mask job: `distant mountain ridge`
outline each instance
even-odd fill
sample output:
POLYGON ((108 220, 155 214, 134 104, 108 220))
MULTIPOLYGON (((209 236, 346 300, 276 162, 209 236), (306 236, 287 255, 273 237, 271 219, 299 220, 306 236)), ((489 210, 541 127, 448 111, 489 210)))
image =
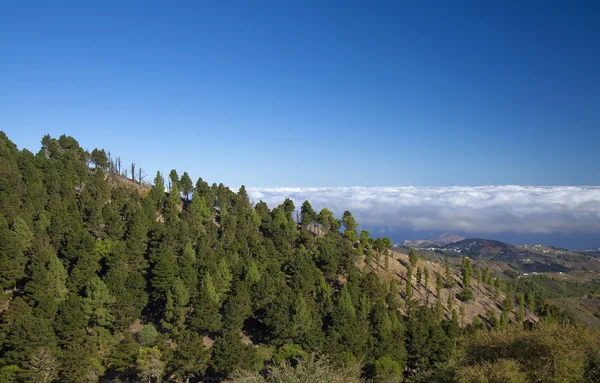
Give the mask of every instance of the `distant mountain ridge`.
POLYGON ((404 240, 401 244, 402 246, 419 248, 442 247, 446 245, 465 240, 465 238, 461 236, 451 233, 443 233, 435 238, 426 240, 404 240))

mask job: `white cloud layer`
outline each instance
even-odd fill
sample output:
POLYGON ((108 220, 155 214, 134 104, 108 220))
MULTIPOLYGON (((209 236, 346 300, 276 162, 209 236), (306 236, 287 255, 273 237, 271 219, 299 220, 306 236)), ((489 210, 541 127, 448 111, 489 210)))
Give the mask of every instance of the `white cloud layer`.
POLYGON ((442 230, 463 232, 488 233, 510 232, 521 233, 571 233, 575 232, 600 233, 600 187, 562 187, 488 186, 477 187, 335 187, 313 188, 248 188, 249 196, 255 203, 262 199, 272 208, 280 204, 287 198, 291 198, 298 209, 304 200, 309 200, 316 211, 328 206, 338 217, 346 210, 350 210, 361 225, 418 230, 442 230))

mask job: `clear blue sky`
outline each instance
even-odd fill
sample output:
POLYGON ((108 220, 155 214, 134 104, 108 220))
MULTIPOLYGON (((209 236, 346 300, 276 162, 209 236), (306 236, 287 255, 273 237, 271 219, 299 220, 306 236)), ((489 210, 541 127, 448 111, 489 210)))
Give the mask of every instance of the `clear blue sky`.
POLYGON ((84 148, 104 147, 128 161, 135 160, 150 174, 172 168, 231 186, 456 185, 520 184, 525 185, 598 185, 600 174, 600 1, 410 1, 335 1, 154 1, 5 1, 0 3, 0 126, 17 145, 37 152, 42 135, 72 134, 84 148))

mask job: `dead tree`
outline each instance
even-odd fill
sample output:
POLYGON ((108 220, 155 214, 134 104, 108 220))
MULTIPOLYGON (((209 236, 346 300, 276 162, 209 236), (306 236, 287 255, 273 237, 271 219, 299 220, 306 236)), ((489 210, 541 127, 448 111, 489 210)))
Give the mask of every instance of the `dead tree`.
POLYGON ((136 171, 136 166, 135 162, 132 161, 131 166, 131 177, 132 181, 135 181, 136 171))
POLYGON ((138 170, 138 183, 141 184, 142 184, 143 179, 147 176, 146 175, 143 171, 141 167, 139 167, 138 170))

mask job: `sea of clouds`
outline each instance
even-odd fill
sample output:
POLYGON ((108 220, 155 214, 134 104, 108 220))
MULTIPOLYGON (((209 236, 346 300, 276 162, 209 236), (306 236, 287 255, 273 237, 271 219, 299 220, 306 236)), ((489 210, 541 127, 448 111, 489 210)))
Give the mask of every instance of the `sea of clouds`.
POLYGON ((361 225, 418 230, 437 230, 463 232, 492 233, 510 232, 518 233, 600 233, 600 187, 580 187, 482 186, 478 187, 331 187, 309 188, 248 188, 248 193, 253 202, 264 201, 272 208, 280 204, 287 198, 292 199, 298 209, 304 200, 309 200, 316 211, 328 206, 339 218, 345 210, 350 210, 361 225))

